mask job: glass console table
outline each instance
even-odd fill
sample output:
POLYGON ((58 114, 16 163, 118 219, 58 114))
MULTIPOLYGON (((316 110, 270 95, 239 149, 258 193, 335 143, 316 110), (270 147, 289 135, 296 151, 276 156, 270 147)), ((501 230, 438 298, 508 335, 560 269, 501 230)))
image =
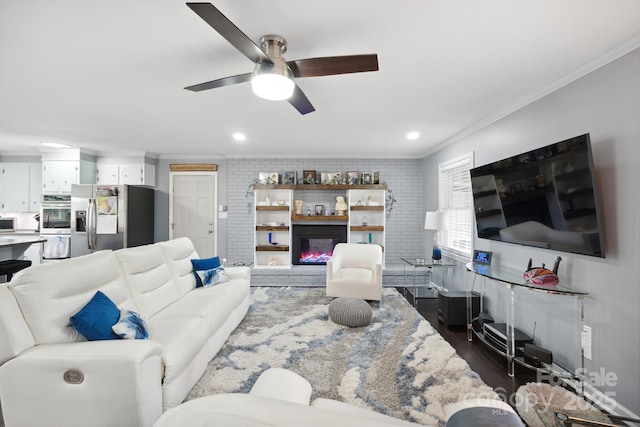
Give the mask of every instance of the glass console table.
MULTIPOLYGON (((578 376, 556 363, 540 363, 533 364, 526 361, 523 356, 517 354, 516 350, 515 309, 515 288, 522 289, 549 294, 573 297, 578 306, 576 309, 579 314, 576 324, 576 335, 580 337, 583 321, 583 299, 588 293, 575 290, 557 285, 535 285, 525 282, 522 272, 504 268, 498 268, 472 262, 466 264, 466 269, 474 274, 471 289, 467 291, 467 328, 468 340, 472 341, 474 336, 507 359, 508 371, 509 376, 514 377, 514 363, 524 366, 542 373, 551 374, 555 377, 580 380, 578 376), (471 310, 471 300, 470 296, 474 289, 478 277, 488 278, 490 282, 497 282, 505 286, 509 291, 510 302, 507 307, 506 332, 506 349, 500 348, 486 338, 479 318, 473 318, 471 310)), ((580 347, 580 352, 574 356, 580 368, 584 366, 582 352, 580 347)), ((481 298, 480 312, 483 313, 483 298, 481 298)))
POLYGON ((410 256, 404 256, 399 258, 404 262, 404 287, 409 290, 413 298, 414 306, 417 306, 418 298, 423 298, 427 297, 425 291, 438 291, 446 287, 445 285, 452 280, 453 269, 456 265, 455 262, 444 259, 439 263, 433 263, 432 259, 410 256), (434 268, 442 274, 438 285, 433 282, 434 268), (420 270, 424 270, 424 279, 420 270))
POLYGON ((589 410, 585 409, 581 410, 576 408, 572 409, 546 404, 539 403, 532 406, 535 413, 544 427, 576 427, 580 426, 599 427, 610 427, 625 426, 629 425, 619 421, 630 421, 638 424, 640 420, 633 418, 613 415, 593 410, 589 410))

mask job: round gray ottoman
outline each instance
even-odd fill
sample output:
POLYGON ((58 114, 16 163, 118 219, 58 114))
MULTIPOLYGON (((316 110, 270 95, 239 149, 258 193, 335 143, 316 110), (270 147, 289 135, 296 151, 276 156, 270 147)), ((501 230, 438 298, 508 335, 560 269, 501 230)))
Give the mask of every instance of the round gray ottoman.
POLYGON ((340 297, 332 301, 329 306, 329 316, 332 321, 338 324, 351 327, 367 326, 370 322, 372 317, 372 309, 366 301, 361 299, 355 298, 340 297))

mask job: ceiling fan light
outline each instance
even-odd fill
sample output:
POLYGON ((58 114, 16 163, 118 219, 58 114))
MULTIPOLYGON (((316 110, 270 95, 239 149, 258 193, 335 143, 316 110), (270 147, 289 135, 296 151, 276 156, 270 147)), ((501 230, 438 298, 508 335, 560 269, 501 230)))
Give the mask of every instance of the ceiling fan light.
POLYGON ((251 83, 254 94, 264 99, 277 101, 280 100, 286 100, 292 96, 295 86, 289 70, 285 68, 278 70, 277 67, 264 67, 259 64, 254 72, 251 83))

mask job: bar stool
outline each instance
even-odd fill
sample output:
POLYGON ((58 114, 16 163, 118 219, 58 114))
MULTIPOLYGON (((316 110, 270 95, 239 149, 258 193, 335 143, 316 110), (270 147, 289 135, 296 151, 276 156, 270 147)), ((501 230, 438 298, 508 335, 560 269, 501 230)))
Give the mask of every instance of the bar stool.
POLYGON ((32 261, 28 260, 6 260, 4 261, 0 261, 0 276, 6 276, 6 282, 9 282, 12 278, 13 274, 32 265, 32 261))

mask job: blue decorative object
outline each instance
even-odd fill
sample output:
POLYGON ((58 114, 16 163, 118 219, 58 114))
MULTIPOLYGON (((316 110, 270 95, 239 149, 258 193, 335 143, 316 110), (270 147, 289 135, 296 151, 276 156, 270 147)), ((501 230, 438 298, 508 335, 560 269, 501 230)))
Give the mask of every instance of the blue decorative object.
POLYGON ((141 315, 133 311, 124 309, 121 312, 119 321, 112 327, 113 332, 119 337, 125 339, 149 339, 149 324, 141 315))
POLYGON ((88 340, 106 340, 117 339, 118 337, 112 330, 112 326, 117 323, 120 315, 120 310, 103 292, 97 291, 90 301, 77 313, 70 318, 71 325, 88 340))
POLYGON ((211 258, 203 259, 192 259, 191 261, 196 281, 196 287, 203 287, 203 282, 197 272, 202 271, 213 269, 221 266, 219 257, 216 256, 211 258))
POLYGON ((206 287, 227 281, 228 277, 226 272, 223 267, 218 267, 208 270, 200 271, 196 272, 205 288, 206 287))
POLYGON ((433 247, 432 256, 432 260, 435 261, 440 261, 442 257, 441 249, 438 247, 434 245, 433 247))

